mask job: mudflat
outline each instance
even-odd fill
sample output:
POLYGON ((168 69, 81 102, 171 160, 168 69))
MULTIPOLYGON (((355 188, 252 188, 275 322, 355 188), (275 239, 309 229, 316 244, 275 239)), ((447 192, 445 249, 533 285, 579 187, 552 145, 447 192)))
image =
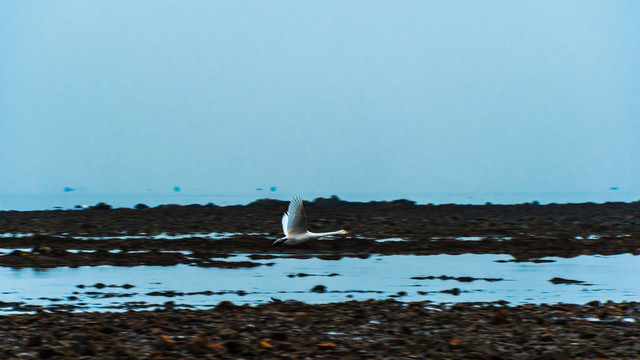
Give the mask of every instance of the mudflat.
MULTIPOLYGON (((638 358, 640 350, 638 339, 640 307, 636 302, 508 306, 504 303, 462 303, 445 306, 428 302, 368 301, 311 305, 299 302, 277 301, 255 306, 237 306, 224 301, 211 310, 174 309, 169 301, 159 310, 110 313, 79 313, 30 308, 26 314, 1 316, 0 357, 9 358, 234 358, 472 358, 501 359, 638 358)), ((304 203, 310 231, 349 230, 349 235, 329 241, 317 241, 295 247, 271 247, 273 240, 282 234, 280 219, 288 203, 265 199, 246 206, 166 205, 153 208, 113 209, 104 203, 85 210, 0 212, 0 247, 7 249, 0 257, 0 266, 41 268, 45 267, 113 265, 119 266, 184 264, 207 267, 244 267, 257 265, 250 261, 237 262, 216 260, 234 253, 251 254, 256 260, 287 256, 335 259, 347 256, 364 257, 374 254, 511 254, 515 261, 536 261, 545 256, 571 257, 584 254, 640 253, 640 202, 595 204, 445 205, 416 205, 409 201, 351 203, 333 198, 304 203)))

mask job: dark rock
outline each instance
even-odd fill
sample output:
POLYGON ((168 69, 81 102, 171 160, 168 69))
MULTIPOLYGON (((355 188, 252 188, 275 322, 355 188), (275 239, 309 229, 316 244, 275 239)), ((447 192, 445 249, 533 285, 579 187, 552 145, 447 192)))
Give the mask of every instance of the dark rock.
POLYGON ((306 326, 307 325, 311 324, 312 322, 313 317, 312 317, 311 313, 307 312, 302 312, 304 313, 300 313, 294 320, 297 324, 304 325, 306 326))
POLYGON ((405 199, 401 199, 392 201, 391 200, 391 204, 398 206, 412 206, 416 205, 416 201, 413 201, 405 199))
POLYGON ((284 341, 277 344, 276 348, 278 351, 282 351, 286 352, 291 351, 294 349, 293 343, 284 341))
POLYGON ((243 353, 245 349, 246 349, 250 346, 246 342, 238 340, 227 340, 222 344, 226 347, 230 354, 239 354, 243 353))
POLYGON ((347 204, 347 202, 342 200, 338 197, 336 195, 332 195, 332 196, 328 198, 324 198, 320 197, 315 199, 311 202, 308 205, 312 207, 321 206, 319 207, 326 206, 339 206, 347 204))
POLYGON ((506 317, 503 312, 497 311, 492 315, 490 323, 491 322, 492 325, 503 325, 508 323, 508 321, 506 317))
POLYGON ((216 307, 216 309, 221 310, 234 308, 235 306, 232 302, 228 301, 224 300, 226 301, 221 301, 216 307))
POLYGON ((223 340, 236 339, 240 336, 239 335, 238 331, 232 329, 226 328, 222 329, 221 329, 218 334, 223 340))
POLYGON ((90 206, 89 209, 96 210, 111 210, 112 208, 112 206, 103 202, 101 202, 93 206, 90 206))
POLYGON ((310 290, 313 292, 319 293, 323 293, 327 291, 327 287, 324 285, 316 285, 310 290))
POLYGON ((260 199, 253 202, 248 205, 249 206, 254 207, 273 208, 286 207, 288 206, 288 202, 279 200, 268 199, 264 198, 266 199, 260 199))
POLYGON ((552 351, 543 354, 535 359, 540 360, 568 360, 571 358, 564 353, 556 351, 552 351))
POLYGON ((456 296, 460 294, 461 292, 462 291, 458 288, 451 288, 453 289, 446 290, 442 290, 441 293, 447 293, 456 296))
POLYGON ((277 341, 286 341, 287 339, 287 334, 283 332, 272 332, 270 333, 269 334, 269 338, 270 338, 277 341))
POLYGON ((42 343, 42 336, 40 335, 33 335, 28 337, 26 342, 26 346, 32 347, 33 346, 40 346, 42 343))
POLYGON ((66 355, 61 351, 50 346, 46 345, 47 346, 44 346, 40 349, 38 354, 40 358, 47 359, 52 357, 62 355, 66 355))
POLYGON ((154 349, 159 350, 169 350, 176 346, 177 342, 167 335, 161 334, 154 345, 154 349))
POLYGON ((551 282, 554 284, 582 284, 585 282, 583 281, 582 281, 567 279, 556 277, 553 278, 548 281, 551 282))

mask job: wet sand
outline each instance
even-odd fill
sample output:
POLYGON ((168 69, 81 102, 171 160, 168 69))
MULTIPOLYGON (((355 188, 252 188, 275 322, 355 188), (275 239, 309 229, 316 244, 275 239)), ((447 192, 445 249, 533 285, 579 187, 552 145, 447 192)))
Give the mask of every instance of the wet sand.
MULTIPOLYGON (((77 313, 29 308, 38 314, 0 316, 4 336, 0 340, 0 357, 9 358, 182 358, 405 358, 409 357, 502 359, 519 358, 563 359, 568 358, 637 358, 640 347, 638 340, 638 303, 593 303, 585 305, 523 305, 511 307, 500 304, 458 304, 448 307, 421 302, 369 301, 316 305, 276 302, 255 306, 235 306, 224 302, 211 310, 176 310, 170 301, 163 310, 116 313, 77 313)), ((56 211, 0 212, 0 247, 10 249, 25 248, 0 255, 0 266, 35 267, 115 265, 125 266, 189 264, 193 266, 241 267, 262 265, 250 261, 234 262, 224 258, 233 253, 251 253, 256 260, 281 256, 336 258, 347 256, 365 257, 375 254, 454 254, 471 253, 512 254, 516 261, 536 261, 545 256, 570 257, 585 254, 640 253, 640 203, 577 204, 468 205, 417 206, 408 201, 376 203, 347 203, 334 198, 305 203, 311 231, 349 230, 349 236, 335 241, 319 241, 297 247, 270 247, 273 240, 281 235, 280 219, 287 203, 264 199, 248 206, 163 206, 155 208, 113 209, 103 206, 88 210, 56 211), (151 238, 160 234, 207 234, 212 232, 242 234, 220 239, 194 235, 183 238, 151 238), (460 241, 458 237, 473 237, 474 241, 460 241), (406 240, 382 242, 376 241, 389 238, 406 240)))

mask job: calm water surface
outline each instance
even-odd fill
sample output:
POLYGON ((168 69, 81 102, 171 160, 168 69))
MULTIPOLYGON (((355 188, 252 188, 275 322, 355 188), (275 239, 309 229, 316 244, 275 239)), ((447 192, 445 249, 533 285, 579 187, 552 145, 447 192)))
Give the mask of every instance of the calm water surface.
MULTIPOLYGON (((110 311, 128 302, 139 301, 160 306, 169 300, 179 304, 205 308, 226 300, 239 304, 257 304, 271 301, 275 298, 282 300, 296 300, 312 303, 340 302, 348 300, 381 299, 393 297, 401 301, 416 301, 427 300, 444 303, 505 300, 512 304, 535 303, 584 303, 594 300, 634 301, 640 299, 640 257, 627 254, 612 256, 581 256, 568 259, 550 257, 546 263, 508 262, 513 258, 507 255, 486 255, 466 254, 420 256, 412 255, 372 256, 366 259, 352 258, 333 260, 280 258, 258 261, 268 265, 251 268, 232 269, 202 268, 185 265, 163 267, 159 266, 118 267, 112 266, 42 269, 22 269, 0 268, 0 276, 3 280, 0 296, 0 301, 46 306, 69 304, 82 306, 86 310, 110 311), (477 280, 469 282, 435 279, 412 279, 412 277, 441 276, 453 277, 500 278, 500 281, 477 280), (584 281, 580 284, 554 284, 548 281, 555 277, 584 281), (118 287, 97 288, 90 286, 97 283, 121 286, 127 284, 134 285, 129 289, 118 287), (164 290, 182 294, 171 297, 153 295, 164 290), (317 285, 326 286, 326 292, 310 291, 317 285), (441 291, 459 288, 458 296, 441 291), (186 294, 211 290, 215 295, 186 294)), ((227 261, 249 260, 247 256, 238 255, 227 261)), ((10 313, 11 307, 0 307, 0 312, 10 313)))

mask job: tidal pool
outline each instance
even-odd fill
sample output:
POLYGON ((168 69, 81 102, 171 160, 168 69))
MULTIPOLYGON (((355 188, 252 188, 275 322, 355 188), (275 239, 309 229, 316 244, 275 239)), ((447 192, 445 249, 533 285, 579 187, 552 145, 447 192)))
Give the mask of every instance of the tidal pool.
POLYGON ((168 300, 176 304, 205 308, 226 300, 239 304, 257 304, 277 300, 296 300, 311 303, 337 302, 355 300, 394 298, 400 301, 418 301, 427 300, 440 303, 506 301, 511 304, 534 303, 584 303, 594 300, 632 301, 640 299, 640 257, 627 254, 611 256, 580 256, 568 259, 552 257, 544 258, 547 262, 514 262, 510 255, 488 255, 466 254, 462 255, 393 255, 389 256, 373 255, 365 259, 348 257, 337 260, 323 260, 318 258, 300 259, 285 257, 262 260, 251 260, 247 255, 236 255, 226 260, 232 261, 249 260, 266 265, 250 268, 229 269, 196 267, 187 265, 119 267, 111 266, 42 269, 1 267, 0 313, 17 312, 9 303, 17 302, 27 305, 54 307, 61 305, 74 305, 80 310, 111 311, 126 309, 130 303, 163 306, 168 300), (552 278, 575 280, 582 283, 556 284, 550 282, 552 278))

